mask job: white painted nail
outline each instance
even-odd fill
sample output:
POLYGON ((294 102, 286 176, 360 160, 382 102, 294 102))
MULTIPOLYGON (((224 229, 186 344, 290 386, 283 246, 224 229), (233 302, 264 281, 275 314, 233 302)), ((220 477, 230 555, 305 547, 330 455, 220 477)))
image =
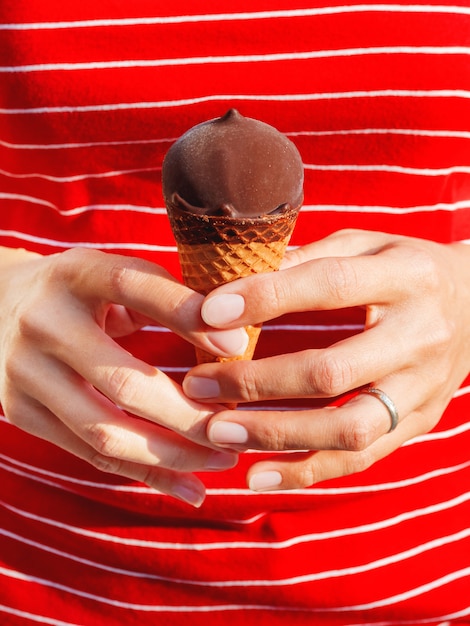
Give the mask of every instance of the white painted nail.
POLYGON ((186 395, 192 398, 198 399, 211 398, 217 398, 220 392, 220 387, 217 381, 213 379, 203 377, 191 376, 187 376, 183 382, 183 389, 186 395))
POLYGON ((208 434, 209 439, 214 443, 219 444, 242 444, 248 442, 248 432, 242 425, 231 422, 218 421, 214 423, 210 428, 208 434))
POLYGON ((249 482, 249 486, 251 490, 256 491, 268 491, 278 489, 282 482, 282 476, 280 472, 276 471, 264 471, 253 475, 249 482))
POLYGON ((236 294, 224 294, 217 295, 207 299, 203 304, 201 314, 205 322, 209 325, 223 325, 234 321, 240 318, 244 311, 245 307, 245 302, 243 296, 236 294))

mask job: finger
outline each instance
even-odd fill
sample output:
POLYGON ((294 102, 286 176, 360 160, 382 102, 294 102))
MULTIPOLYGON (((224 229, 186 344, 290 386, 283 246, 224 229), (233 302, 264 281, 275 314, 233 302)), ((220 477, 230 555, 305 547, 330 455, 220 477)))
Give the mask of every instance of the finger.
MULTIPOLYGON (((208 437, 214 444, 240 450, 255 449, 269 451, 307 450, 345 450, 353 452, 365 450, 381 437, 390 434, 391 418, 389 410, 375 397, 360 393, 340 406, 298 411, 226 411, 216 414, 208 424, 208 437)), ((419 384, 415 384, 414 379, 403 376, 397 376, 376 383, 393 401, 396 407, 400 422, 422 404, 425 392, 419 384)))
MULTIPOLYGON (((242 327, 231 331, 217 332, 205 326, 201 319, 200 312, 203 296, 184 286, 161 267, 142 259, 104 253, 99 251, 74 249, 62 254, 55 268, 59 280, 64 280, 78 300, 88 302, 90 306, 97 305, 101 308, 103 301, 123 306, 143 317, 133 321, 136 328, 152 320, 157 321, 192 343, 217 355, 230 356, 244 353, 249 338, 242 327)), ((111 327, 117 323, 115 319, 111 322, 111 327)), ((122 325, 122 310, 120 313, 122 325)))
POLYGON ((393 432, 383 436, 363 450, 357 451, 323 450, 317 452, 307 453, 284 454, 252 465, 247 474, 247 483, 252 490, 257 491, 285 490, 306 488, 324 481, 361 472, 387 456, 411 439, 423 433, 423 415, 419 410, 408 415, 393 432))
POLYGON ((351 256, 375 254, 384 246, 400 239, 402 237, 380 232, 354 229, 343 229, 332 234, 327 237, 298 248, 290 250, 286 253, 281 266, 284 269, 315 259, 327 257, 334 257, 351 256))
POLYGON ((231 327, 261 323, 287 313, 315 310, 331 310, 373 304, 385 304, 397 299, 407 293, 406 263, 396 255, 385 252, 374 256, 320 258, 282 271, 251 276, 219 287, 208 295, 202 306, 201 313, 206 324, 216 327, 231 327))
POLYGON ((222 364, 214 363, 197 365, 188 373, 183 382, 184 392, 190 397, 202 401, 223 403, 234 402, 238 403, 287 398, 335 397, 367 384, 372 380, 380 379, 392 372, 401 370, 409 365, 409 339, 394 322, 384 322, 380 328, 376 326, 322 350, 309 350, 251 361, 238 361, 222 364), (384 350, 382 336, 393 337, 384 350))
MULTIPOLYGON (((157 424, 128 415, 73 371, 54 360, 39 354, 35 359, 35 366, 17 370, 17 378, 21 381, 24 394, 34 398, 39 404, 44 406, 93 451, 93 455, 152 466, 160 466, 179 471, 195 471, 225 469, 236 465, 236 455, 214 450, 212 446, 199 445, 157 424), (56 384, 52 386, 44 384, 44 377, 48 380, 54 380, 56 384), (39 370, 41 375, 37 376, 39 370)), ((44 424, 26 425, 23 417, 23 423, 19 426, 34 432, 49 426, 49 422, 44 424)), ((8 400, 8 408, 17 414, 14 401, 8 400)), ((39 436, 47 438, 47 432, 41 432, 39 436)), ((88 456, 87 460, 94 464, 94 460, 88 456)), ((69 449, 67 439, 63 444, 69 449)), ((208 443, 204 435, 204 443, 208 443)))
POLYGON ((9 411, 7 419, 21 429, 49 442, 85 461, 101 471, 144 483, 161 492, 197 507, 201 506, 205 497, 205 489, 203 483, 195 476, 189 473, 122 460, 101 454, 74 433, 49 410, 32 399, 19 393, 15 400, 15 410, 11 415, 9 411))
MULTIPOLYGON (((35 325, 42 330, 35 340, 39 342, 40 349, 50 355, 49 366, 53 368, 54 361, 68 365, 70 370, 77 373, 121 409, 165 426, 194 441, 203 445, 207 445, 205 434, 205 422, 217 407, 196 402, 186 397, 179 386, 170 378, 154 367, 136 358, 125 350, 99 328, 84 310, 72 309, 65 320, 61 323, 51 315, 35 325)), ((13 373, 13 383, 23 376, 32 378, 38 385, 34 393, 29 394, 35 397, 42 392, 43 387, 49 388, 44 382, 44 376, 39 376, 38 372, 45 372, 44 365, 31 365, 31 357, 15 358, 18 371, 13 373)), ((40 360, 40 351, 36 356, 40 360)), ((52 374, 50 380, 55 380, 52 374)))

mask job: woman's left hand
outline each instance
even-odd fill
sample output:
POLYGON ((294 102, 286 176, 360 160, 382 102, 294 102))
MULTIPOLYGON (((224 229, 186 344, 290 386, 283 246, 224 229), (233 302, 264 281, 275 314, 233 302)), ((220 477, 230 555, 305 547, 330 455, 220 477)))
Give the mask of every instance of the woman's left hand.
POLYGON ((411 438, 429 431, 436 425, 454 393, 469 372, 470 356, 470 247, 460 244, 445 245, 423 240, 373 232, 347 230, 289 253, 283 271, 249 277, 220 287, 207 296, 202 308, 203 321, 217 328, 232 328, 263 322, 293 311, 331 310, 359 306, 366 309, 365 331, 324 349, 309 350, 252 361, 200 365, 190 371, 183 384, 187 396, 211 402, 245 402, 290 398, 333 398, 369 384, 383 391, 392 399, 399 416, 397 427, 391 432, 390 413, 376 397, 362 392, 340 406, 300 411, 222 411, 213 417, 208 426, 208 438, 215 444, 239 450, 254 449, 277 451, 298 450, 297 454, 281 455, 253 465, 249 470, 248 483, 255 490, 303 488, 317 482, 360 471, 387 455, 411 438))

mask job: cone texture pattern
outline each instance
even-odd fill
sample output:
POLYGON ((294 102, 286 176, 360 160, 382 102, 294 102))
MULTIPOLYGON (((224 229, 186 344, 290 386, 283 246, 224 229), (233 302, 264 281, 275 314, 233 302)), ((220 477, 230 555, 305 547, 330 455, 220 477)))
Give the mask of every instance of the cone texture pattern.
MULTIPOLYGON (((274 271, 278 270, 281 263, 298 215, 298 209, 287 208, 282 212, 258 218, 240 218, 198 215, 183 210, 173 205, 168 207, 170 221, 177 244, 179 257, 184 283, 192 289, 204 295, 221 285, 252 274, 274 271)), ((251 341, 244 355, 228 358, 218 357, 196 348, 197 363, 219 361, 244 360, 252 358, 262 326, 248 326, 246 330, 251 341)))

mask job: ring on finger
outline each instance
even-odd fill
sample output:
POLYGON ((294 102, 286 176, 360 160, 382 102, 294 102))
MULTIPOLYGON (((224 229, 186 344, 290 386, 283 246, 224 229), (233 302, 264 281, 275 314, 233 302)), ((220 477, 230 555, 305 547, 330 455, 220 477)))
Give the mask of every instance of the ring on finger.
POLYGON ((396 407, 394 403, 388 395, 383 391, 377 388, 371 387, 365 389, 360 392, 362 394, 368 394, 373 396, 377 398, 388 410, 391 422, 390 428, 388 432, 392 432, 396 427, 398 423, 399 419, 398 412, 396 407))

